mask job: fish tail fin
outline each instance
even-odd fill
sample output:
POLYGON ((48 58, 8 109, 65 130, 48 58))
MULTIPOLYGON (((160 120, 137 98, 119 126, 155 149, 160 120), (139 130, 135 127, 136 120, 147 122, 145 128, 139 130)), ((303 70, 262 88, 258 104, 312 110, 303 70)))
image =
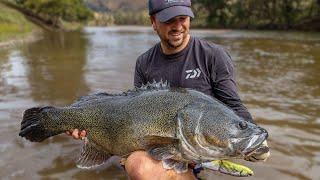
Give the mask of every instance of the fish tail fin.
POLYGON ((51 132, 49 128, 46 128, 43 122, 49 120, 47 113, 49 111, 56 108, 52 107, 46 106, 48 107, 37 107, 31 108, 26 110, 23 115, 23 119, 21 123, 21 129, 19 135, 19 136, 24 137, 29 140, 33 142, 40 142, 50 137, 62 133, 60 132, 56 132, 52 131, 51 132))

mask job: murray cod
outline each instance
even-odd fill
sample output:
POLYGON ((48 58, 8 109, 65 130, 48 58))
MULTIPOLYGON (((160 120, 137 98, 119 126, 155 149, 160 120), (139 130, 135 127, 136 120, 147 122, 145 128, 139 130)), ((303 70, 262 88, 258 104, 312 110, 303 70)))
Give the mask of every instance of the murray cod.
POLYGON ((59 108, 50 106, 27 109, 24 113, 19 135, 31 141, 40 142, 52 136, 60 134, 72 129, 83 129, 87 131, 87 137, 81 152, 81 155, 76 165, 81 168, 91 168, 103 164, 113 155, 125 157, 137 150, 146 150, 154 159, 162 161, 165 169, 173 169, 180 173, 188 171, 188 163, 200 163, 223 159, 242 158, 258 148, 268 135, 266 130, 252 123, 243 120, 230 109, 212 97, 192 89, 176 88, 169 87, 166 83, 153 83, 118 95, 105 93, 99 93, 83 97, 69 106, 59 108))

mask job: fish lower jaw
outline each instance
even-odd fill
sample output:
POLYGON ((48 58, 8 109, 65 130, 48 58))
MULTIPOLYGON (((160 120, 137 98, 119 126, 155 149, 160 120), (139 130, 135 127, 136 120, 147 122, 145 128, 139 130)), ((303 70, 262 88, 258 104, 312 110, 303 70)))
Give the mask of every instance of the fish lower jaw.
POLYGON ((240 156, 245 157, 249 156, 255 152, 260 146, 266 138, 267 136, 267 134, 257 134, 249 137, 243 138, 235 138, 230 140, 230 144, 232 144, 233 149, 236 149, 236 151, 240 156), (241 148, 234 148, 234 146, 239 147, 243 147, 241 148), (244 145, 246 146, 243 146, 244 145))
POLYGON ((259 147, 254 148, 251 150, 244 153, 242 153, 243 158, 244 157, 248 157, 255 153, 259 148, 261 146, 257 146, 259 147))
POLYGON ((205 162, 209 162, 213 160, 225 159, 227 157, 219 155, 214 151, 215 153, 214 154, 210 154, 210 150, 207 150, 202 149, 199 151, 198 151, 194 148, 189 146, 189 145, 184 142, 182 142, 181 147, 181 152, 183 159, 194 162, 198 163, 205 162), (209 153, 207 152, 209 151, 209 153))

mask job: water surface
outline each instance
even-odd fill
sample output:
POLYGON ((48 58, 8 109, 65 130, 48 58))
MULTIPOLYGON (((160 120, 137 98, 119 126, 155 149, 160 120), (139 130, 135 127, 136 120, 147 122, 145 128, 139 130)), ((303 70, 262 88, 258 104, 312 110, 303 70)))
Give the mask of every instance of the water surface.
MULTIPOLYGON (((48 105, 64 106, 70 104, 80 96, 93 92, 102 91, 116 93, 130 89, 133 83, 133 74, 136 58, 155 44, 159 40, 149 27, 121 27, 99 28, 90 27, 79 33, 65 33, 43 34, 44 38, 36 42, 0 50, 0 176, 4 179, 86 179, 90 178, 99 179, 126 179, 125 172, 114 165, 109 167, 103 166, 95 170, 81 170, 76 168, 75 161, 80 150, 81 141, 76 141, 64 135, 57 136, 41 143, 31 143, 18 136, 22 113, 26 109, 33 106, 48 105)), ((277 179, 318 179, 320 175, 320 39, 320 33, 285 32, 267 31, 240 31, 194 30, 191 34, 222 45, 231 53, 236 67, 237 79, 241 98, 252 114, 257 123, 269 131, 269 143, 272 155, 266 163, 257 163, 241 162, 253 169, 256 175, 249 179, 269 179, 273 177, 277 179)), ((235 178, 217 173, 203 172, 202 176, 212 178, 231 179, 235 178)))

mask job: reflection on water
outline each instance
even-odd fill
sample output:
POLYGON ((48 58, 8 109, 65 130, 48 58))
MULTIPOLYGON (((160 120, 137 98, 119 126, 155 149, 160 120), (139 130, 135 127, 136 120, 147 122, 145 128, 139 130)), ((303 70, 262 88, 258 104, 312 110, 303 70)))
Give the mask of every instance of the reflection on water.
POLYGON ((51 34, 47 34, 46 38, 35 43, 32 43, 25 47, 21 48, 21 54, 27 66, 27 81, 29 82, 31 89, 31 95, 34 101, 45 101, 51 103, 56 103, 58 102, 63 104, 70 103, 74 99, 80 95, 88 92, 88 88, 84 79, 84 68, 86 65, 86 57, 87 39, 78 33, 55 33, 51 34))
POLYGON ((87 28, 85 31, 86 36, 89 40, 89 43, 87 57, 88 63, 86 67, 86 80, 90 88, 97 90, 107 90, 111 92, 116 92, 131 88, 132 86, 135 61, 138 56, 149 48, 158 40, 149 29, 143 29, 136 31, 131 31, 126 28, 109 28, 105 29, 97 28, 87 28))
MULTIPOLYGON (((133 27, 114 27, 110 28, 86 28, 82 33, 46 34, 44 40, 0 51, 0 132, 0 176, 4 179, 86 179, 90 178, 99 179, 126 179, 126 175, 121 168, 104 166, 94 170, 80 170, 75 167, 75 162, 77 158, 81 143, 63 135, 52 138, 42 143, 31 143, 17 136, 23 110, 33 106, 49 104, 62 106, 70 103, 80 96, 97 91, 119 92, 124 91, 132 87, 134 65, 137 57, 157 42, 158 38, 152 33, 151 28, 133 27)), ((320 175, 320 78, 320 33, 282 32, 232 31, 206 31, 194 30, 192 34, 223 45, 231 52, 237 69, 237 79, 242 99, 258 123, 267 129, 270 135, 269 142, 273 156, 265 163, 256 163, 240 162, 253 168, 255 175, 252 179, 269 179, 270 175, 278 179, 317 179, 320 175)), ((235 178, 215 173, 203 172, 202 176, 213 178, 231 179, 235 178)))

